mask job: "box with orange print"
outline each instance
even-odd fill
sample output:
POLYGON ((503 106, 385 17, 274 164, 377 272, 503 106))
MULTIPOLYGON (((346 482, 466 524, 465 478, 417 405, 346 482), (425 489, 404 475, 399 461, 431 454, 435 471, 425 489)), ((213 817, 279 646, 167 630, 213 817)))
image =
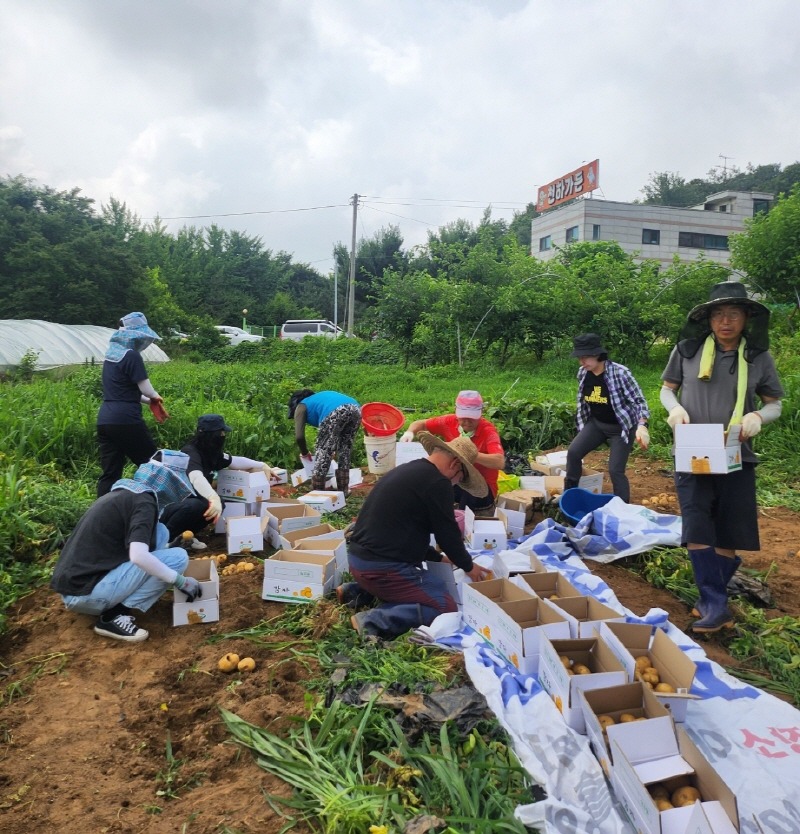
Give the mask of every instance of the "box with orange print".
POLYGON ((261 598, 276 601, 296 603, 310 602, 332 593, 335 584, 336 556, 332 553, 323 554, 306 551, 280 550, 264 561, 264 578, 261 598))

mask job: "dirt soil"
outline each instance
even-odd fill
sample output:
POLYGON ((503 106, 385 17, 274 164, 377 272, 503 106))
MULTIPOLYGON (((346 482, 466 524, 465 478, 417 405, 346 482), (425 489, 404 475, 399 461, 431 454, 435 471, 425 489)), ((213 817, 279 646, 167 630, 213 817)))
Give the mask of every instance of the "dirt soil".
MULTIPOLYGON (((284 643, 271 647, 225 636, 280 615, 285 606, 261 600, 261 571, 221 577, 221 621, 215 624, 172 628, 170 594, 139 620, 150 631, 150 640, 130 646, 94 636, 90 618, 67 613, 58 597, 44 588, 23 600, 10 615, 11 629, 0 640, 0 832, 16 834, 53 830, 63 834, 184 834, 276 834, 284 823, 263 798, 265 792, 287 795, 287 787, 255 765, 250 755, 229 742, 217 708, 225 707, 251 722, 279 731, 291 716, 304 715, 307 671, 284 643), (178 778, 197 783, 171 800, 156 794, 165 784, 158 776, 169 771, 165 746, 170 737, 174 758, 185 761, 178 778), (251 674, 229 675, 217 670, 217 660, 228 650, 253 657, 259 666, 251 674)), ((761 552, 743 554, 745 566, 765 570, 776 563, 768 583, 775 599, 774 615, 800 616, 800 555, 797 550, 800 515, 781 508, 761 508, 761 552)), ((623 604, 639 615, 656 605, 668 611, 673 622, 685 631, 691 619, 686 607, 668 592, 652 588, 618 562, 607 565, 587 564, 612 587, 623 604)), ((668 466, 634 456, 629 467, 633 502, 674 491, 668 466)), ((704 645, 710 657, 723 665, 736 667, 720 639, 712 638, 704 645)), ((587 465, 604 470, 606 456, 601 452, 588 457, 587 465)), ((207 538, 213 552, 225 552, 222 535, 207 538)), ((343 613, 331 604, 320 613, 338 617, 343 613)))

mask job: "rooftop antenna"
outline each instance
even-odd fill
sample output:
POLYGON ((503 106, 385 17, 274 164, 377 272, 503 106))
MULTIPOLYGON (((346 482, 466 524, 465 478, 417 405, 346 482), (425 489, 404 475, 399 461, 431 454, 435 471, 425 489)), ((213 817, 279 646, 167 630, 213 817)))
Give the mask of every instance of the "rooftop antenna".
POLYGON ((723 160, 723 165, 721 166, 723 169, 723 179, 726 180, 728 176, 727 173, 727 161, 729 160, 736 159, 733 157, 727 156, 721 153, 717 156, 723 160))

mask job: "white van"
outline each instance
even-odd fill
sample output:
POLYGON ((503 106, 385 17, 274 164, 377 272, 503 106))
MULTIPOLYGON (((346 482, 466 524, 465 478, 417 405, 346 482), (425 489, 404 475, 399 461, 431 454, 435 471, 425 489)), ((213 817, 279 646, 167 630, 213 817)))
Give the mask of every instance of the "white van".
POLYGON ((346 334, 342 329, 329 320, 315 319, 311 320, 288 320, 282 325, 280 333, 280 339, 287 340, 300 341, 307 336, 320 336, 328 338, 344 337, 346 334))

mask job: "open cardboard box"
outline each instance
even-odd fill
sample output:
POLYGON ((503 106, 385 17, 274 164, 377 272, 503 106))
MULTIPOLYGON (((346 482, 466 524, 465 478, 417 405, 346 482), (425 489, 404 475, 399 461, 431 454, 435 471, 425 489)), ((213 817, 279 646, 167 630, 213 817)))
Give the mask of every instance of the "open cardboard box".
POLYGON ((495 518, 476 518, 473 511, 468 507, 464 510, 465 516, 465 540, 468 547, 474 550, 483 551, 489 551, 497 553, 507 548, 507 523, 503 510, 496 510, 495 518))
POLYGON ((221 499, 228 501, 254 502, 258 500, 267 500, 270 495, 270 484, 266 474, 262 471, 252 472, 244 470, 235 470, 227 468, 218 471, 216 491, 221 499))
POLYGON ((724 424, 678 424, 675 428, 675 471, 680 472, 688 472, 696 475, 709 474, 726 474, 742 469, 741 446, 739 439, 740 426, 733 426, 726 435, 724 424))
POLYGON ((464 622, 477 632, 490 643, 494 643, 492 636, 498 614, 497 602, 530 598, 530 594, 516 586, 506 579, 493 579, 470 583, 464 582, 461 587, 462 607, 462 615, 464 622))
MULTIPOLYGON (((544 634, 541 639, 538 677, 543 689, 550 695, 569 726, 580 733, 585 732, 584 716, 577 694, 579 690, 590 690, 619 685, 626 683, 625 671, 621 664, 602 640, 598 637, 578 639, 550 639, 544 634), (590 668, 590 674, 574 674, 570 676, 559 656, 565 656, 575 664, 582 664, 590 668)), ((543 599, 541 604, 556 605, 543 599)))
POLYGON ((736 834, 739 829, 739 815, 735 796, 683 729, 679 728, 670 733, 665 725, 659 725, 657 732, 627 734, 631 737, 610 739, 612 754, 611 784, 620 803, 636 829, 643 834, 736 834), (689 806, 670 809, 659 812, 647 788, 659 782, 669 790, 676 785, 676 776, 687 782, 701 793, 701 801, 689 806))
POLYGON ((544 490, 528 489, 524 489, 520 488, 499 494, 497 498, 497 506, 506 511, 524 512, 524 523, 526 524, 533 520, 534 509, 542 504, 546 497, 544 490))
POLYGON ((649 733, 650 724, 645 729, 639 719, 651 720, 659 718, 671 721, 669 712, 656 698, 653 692, 640 682, 618 685, 617 686, 579 692, 579 699, 583 713, 587 736, 593 751, 607 776, 610 777, 611 765, 610 740, 614 738, 618 728, 624 728, 621 732, 649 733), (616 723, 607 729, 611 731, 607 734, 598 716, 610 716, 616 723), (633 715, 637 721, 626 723, 621 722, 622 715, 633 715))
POLYGON ((327 523, 319 523, 309 527, 300 529, 280 534, 277 539, 277 544, 272 544, 273 536, 269 540, 271 545, 277 549, 294 549, 296 544, 302 540, 319 537, 329 539, 333 538, 338 539, 343 539, 343 532, 327 523))
POLYGON ((554 601, 566 597, 582 596, 581 592, 576 589, 560 571, 551 571, 549 572, 532 572, 516 574, 511 580, 517 586, 534 594, 538 597, 554 601))
POLYGON ((264 578, 261 598, 285 602, 308 602, 323 597, 334 589, 336 559, 333 554, 322 554, 305 551, 281 550, 264 561, 264 578))
POLYGON ((227 550, 228 555, 239 553, 248 554, 263 551, 264 547, 264 538, 268 520, 266 513, 260 516, 256 515, 234 516, 226 519, 227 550))
POLYGON ((268 504, 267 509, 268 524, 265 536, 271 546, 279 550, 281 535, 315 526, 321 521, 321 513, 316 509, 298 501, 297 504, 279 506, 268 504))
POLYGON ((220 616, 219 605, 219 580, 216 563, 210 559, 200 560, 190 560, 183 574, 197 579, 200 585, 201 594, 195 601, 189 602, 186 594, 175 587, 173 593, 173 626, 208 623, 218 621, 220 616))
POLYGON ((585 638, 594 636, 599 632, 600 622, 609 620, 619 622, 625 622, 625 616, 591 596, 580 596, 562 597, 552 600, 552 604, 561 609, 564 613, 571 627, 571 636, 575 638, 585 638))
POLYGON ((342 575, 348 568, 347 546, 342 534, 340 537, 322 537, 304 538, 294 543, 293 550, 297 552, 305 551, 334 557, 336 564, 335 585, 341 584, 342 575))
POLYGON ((636 680, 635 658, 646 655, 650 660, 650 665, 658 671, 661 683, 669 684, 675 691, 671 693, 655 692, 655 696, 670 712, 677 723, 685 721, 688 702, 700 698, 690 692, 696 672, 696 665, 685 652, 659 628, 651 638, 652 627, 647 625, 611 622, 600 623, 600 634, 623 665, 630 681, 636 680))

